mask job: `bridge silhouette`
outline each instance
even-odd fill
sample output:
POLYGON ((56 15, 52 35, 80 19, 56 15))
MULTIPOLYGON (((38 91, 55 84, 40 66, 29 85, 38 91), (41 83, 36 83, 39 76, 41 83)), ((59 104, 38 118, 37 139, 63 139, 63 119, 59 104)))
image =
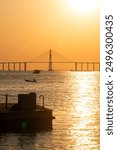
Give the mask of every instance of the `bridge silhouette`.
POLYGON ((14 62, 0 62, 0 71, 25 71, 37 69, 42 70, 47 70, 49 71, 58 70, 59 67, 59 70, 64 70, 81 71, 100 71, 100 62, 85 62, 73 61, 62 55, 50 49, 51 50, 49 50, 45 52, 40 55, 36 56, 36 57, 29 61, 23 62, 18 61, 14 62))

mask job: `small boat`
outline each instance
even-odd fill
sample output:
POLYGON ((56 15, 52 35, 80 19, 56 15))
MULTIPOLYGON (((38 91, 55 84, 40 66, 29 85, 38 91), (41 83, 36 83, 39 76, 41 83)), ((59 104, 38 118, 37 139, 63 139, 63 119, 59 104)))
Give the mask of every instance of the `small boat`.
POLYGON ((36 74, 40 73, 40 70, 33 70, 33 73, 36 74))
POLYGON ((25 79, 26 82, 37 82, 37 80, 35 79, 31 80, 25 79))

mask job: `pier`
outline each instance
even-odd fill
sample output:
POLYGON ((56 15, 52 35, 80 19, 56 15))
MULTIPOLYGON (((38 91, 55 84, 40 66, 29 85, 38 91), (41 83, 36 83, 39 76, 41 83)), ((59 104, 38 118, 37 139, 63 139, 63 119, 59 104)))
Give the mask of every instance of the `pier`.
POLYGON ((40 64, 42 65, 47 64, 48 66, 49 67, 45 69, 49 71, 57 70, 57 68, 53 68, 53 65, 58 64, 67 65, 65 64, 70 65, 72 65, 72 68, 69 70, 76 71, 100 71, 100 62, 89 62, 71 61, 66 60, 65 56, 64 58, 63 56, 63 61, 57 61, 53 60, 53 51, 50 49, 48 52, 48 57, 46 61, 34 61, 18 62, 0 62, 0 71, 27 71, 31 70, 29 69, 31 65, 36 65, 34 64, 38 65, 40 64))

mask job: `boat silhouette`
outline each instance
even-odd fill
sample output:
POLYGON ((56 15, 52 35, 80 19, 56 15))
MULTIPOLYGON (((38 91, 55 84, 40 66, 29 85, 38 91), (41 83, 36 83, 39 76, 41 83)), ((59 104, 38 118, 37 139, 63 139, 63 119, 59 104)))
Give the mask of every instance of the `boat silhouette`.
POLYGON ((27 79, 23 79, 27 82, 37 82, 37 80, 35 79, 31 80, 27 79))
POLYGON ((34 75, 35 74, 39 74, 40 72, 40 70, 33 70, 34 75))

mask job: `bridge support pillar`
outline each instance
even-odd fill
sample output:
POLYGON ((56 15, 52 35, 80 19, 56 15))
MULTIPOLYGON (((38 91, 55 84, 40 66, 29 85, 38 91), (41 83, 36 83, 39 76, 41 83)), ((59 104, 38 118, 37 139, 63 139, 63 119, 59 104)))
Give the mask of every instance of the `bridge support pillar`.
POLYGON ((83 71, 83 63, 81 61, 81 71, 83 71))
POLYGON ((21 71, 21 63, 19 61, 19 71, 21 71))
POLYGON ((24 71, 28 70, 27 69, 27 64, 28 63, 24 62, 24 71))
POLYGON ((13 62, 13 69, 15 72, 15 62, 13 62))
POLYGON ((95 63, 93 63, 93 71, 95 71, 95 63))
POLYGON ((10 71, 10 63, 8 61, 8 71, 10 71))
POLYGON ((89 71, 89 65, 91 64, 87 63, 87 71, 89 71))
POLYGON ((77 62, 75 62, 75 71, 79 70, 77 68, 77 62))
POLYGON ((5 70, 4 65, 4 63, 2 63, 2 71, 4 71, 5 70))
POLYGON ((50 48, 49 59, 49 67, 48 71, 52 71, 53 70, 52 67, 52 50, 50 48))

